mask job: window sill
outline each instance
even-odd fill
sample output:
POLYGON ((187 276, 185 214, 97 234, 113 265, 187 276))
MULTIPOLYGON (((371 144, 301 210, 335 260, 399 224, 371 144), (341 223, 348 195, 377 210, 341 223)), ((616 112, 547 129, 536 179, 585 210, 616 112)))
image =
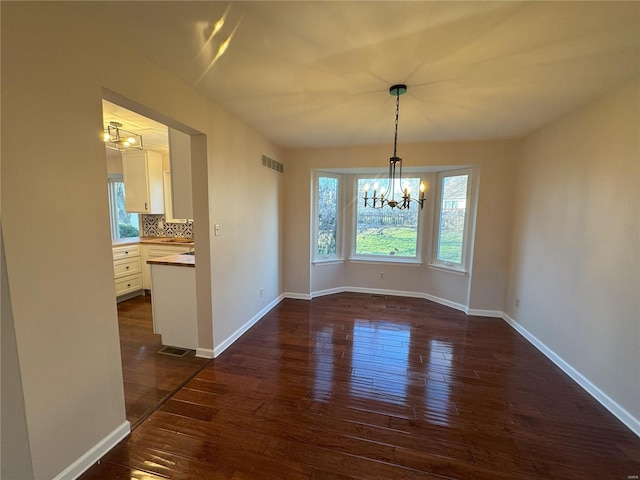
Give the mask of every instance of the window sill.
POLYGON ((344 259, 332 259, 328 260, 315 260, 311 263, 315 266, 333 265, 340 264, 344 263, 344 259))
POLYGON ((422 262, 417 259, 404 258, 392 259, 388 257, 384 258, 374 258, 366 257, 368 258, 361 257, 359 258, 350 258, 349 262, 353 263, 368 264, 379 264, 383 263, 388 264, 399 264, 415 266, 421 266, 422 262))
POLYGON ((446 265, 434 264, 428 264, 428 268, 444 272, 462 276, 466 276, 468 272, 466 270, 458 268, 445 266, 446 265))

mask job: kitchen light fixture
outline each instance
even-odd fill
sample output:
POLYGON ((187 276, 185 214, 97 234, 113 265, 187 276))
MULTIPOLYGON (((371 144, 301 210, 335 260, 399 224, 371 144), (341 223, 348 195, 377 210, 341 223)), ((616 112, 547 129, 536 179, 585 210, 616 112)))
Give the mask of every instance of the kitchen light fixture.
POLYGON ((111 121, 104 132, 104 137, 105 147, 116 150, 137 149, 143 150, 142 136, 138 134, 122 129, 122 123, 111 121))
POLYGON ((389 171, 388 184, 391 191, 387 193, 384 187, 379 190, 379 197, 378 194, 378 183, 373 184, 373 196, 369 197, 369 191, 371 187, 368 183, 364 187, 364 207, 381 208, 388 205, 390 208, 407 209, 410 207, 411 202, 417 202, 422 210, 425 199, 425 184, 421 182, 419 189, 419 198, 413 198, 410 196, 411 192, 408 183, 402 184, 402 158, 397 156, 397 144, 399 109, 399 96, 407 92, 407 86, 403 84, 399 84, 390 87, 389 93, 396 96, 395 131, 394 140, 393 155, 389 161, 389 171), (401 191, 402 195, 400 200, 395 199, 396 188, 401 191))

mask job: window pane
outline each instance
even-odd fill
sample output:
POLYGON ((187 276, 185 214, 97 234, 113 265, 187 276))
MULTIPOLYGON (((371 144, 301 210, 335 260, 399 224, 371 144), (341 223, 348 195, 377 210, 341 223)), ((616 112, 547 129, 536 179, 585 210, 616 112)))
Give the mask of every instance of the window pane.
POLYGON ((467 191, 468 175, 449 176, 442 179, 441 199, 437 259, 442 261, 460 264, 462 260, 463 238, 465 222, 467 195, 467 191))
MULTIPOLYGON (((373 194, 374 185, 378 183, 377 195, 379 196, 383 188, 387 195, 389 191, 387 179, 359 178, 357 185, 358 196, 357 203, 356 247, 354 252, 358 255, 417 257, 417 241, 419 205, 415 204, 405 210, 394 209, 387 207, 376 209, 364 206, 364 188, 366 184, 370 184, 369 197, 373 194)), ((419 190, 420 178, 405 178, 402 187, 408 185, 415 196, 419 190)), ((401 186, 398 182, 395 187, 396 199, 401 198, 401 186)))
POLYGON ((113 184, 113 191, 116 210, 115 214, 118 228, 118 238, 126 238, 139 236, 139 230, 138 213, 128 213, 125 208, 125 189, 124 182, 120 181, 115 181, 113 184))
POLYGON ((317 220, 317 256, 337 255, 338 189, 338 179, 331 177, 318 177, 317 220))

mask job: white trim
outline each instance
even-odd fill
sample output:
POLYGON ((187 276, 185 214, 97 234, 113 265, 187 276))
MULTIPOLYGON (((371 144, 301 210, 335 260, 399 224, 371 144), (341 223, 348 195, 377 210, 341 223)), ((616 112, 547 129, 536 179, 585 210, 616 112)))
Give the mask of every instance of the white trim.
MULTIPOLYGON (((416 215, 417 219, 416 232, 416 243, 415 241, 416 252, 414 256, 378 255, 357 254, 357 235, 358 209, 364 204, 360 202, 364 199, 359 196, 359 180, 370 180, 374 185, 376 181, 389 181, 388 169, 376 170, 371 173, 354 173, 352 180, 352 192, 350 202, 352 204, 351 213, 350 250, 349 261, 353 263, 380 263, 413 264, 422 265, 423 241, 425 225, 424 211, 416 206, 416 215)), ((420 169, 416 172, 402 177, 401 181, 407 181, 410 179, 418 179, 418 187, 422 184, 427 184, 426 177, 426 173, 424 169, 420 169)), ((400 186, 400 192, 396 191, 394 194, 396 198, 402 195, 402 186, 400 186)), ((403 172, 408 174, 408 170, 400 168, 400 176, 403 172)), ((391 189, 392 185, 389 184, 387 188, 391 189)), ((388 196, 391 192, 386 192, 388 196)))
POLYGON ((310 294, 291 292, 286 292, 282 294, 283 298, 295 299, 304 300, 311 300, 312 296, 310 294))
POLYGON ((468 271, 455 268, 439 264, 434 264, 430 263, 426 265, 430 269, 462 276, 467 276, 468 272, 468 271))
POLYGON ((199 358, 207 358, 209 359, 214 358, 214 350, 212 349, 208 349, 197 347, 195 356, 199 358))
POLYGON ((116 302, 119 303, 136 297, 145 295, 144 289, 142 287, 141 289, 126 293, 116 297, 116 302))
POLYGON ((77 478, 88 469, 92 466, 110 450, 114 447, 131 432, 131 426, 129 421, 125 421, 110 433, 106 436, 54 478, 53 480, 72 480, 77 478))
POLYGON ((494 310, 471 309, 468 309, 466 313, 471 316, 491 317, 494 318, 503 318, 504 313, 500 311, 494 310))
POLYGON ((342 293, 346 291, 348 291, 343 288, 330 288, 332 289, 327 289, 319 291, 313 292, 311 294, 310 299, 322 296, 330 295, 333 294, 342 293))
POLYGON ((330 173, 315 169, 312 173, 312 189, 311 207, 312 223, 311 227, 312 245, 312 253, 313 263, 318 264, 332 262, 341 262, 344 260, 342 252, 343 250, 342 240, 343 234, 343 217, 342 206, 344 193, 343 192, 343 175, 338 173, 330 173), (328 178, 336 180, 337 184, 336 189, 336 253, 327 255, 318 255, 318 246, 317 242, 318 238, 318 208, 319 178, 328 178))
POLYGON ((274 300, 261 310, 231 335, 216 346, 214 344, 213 354, 213 358, 217 357, 222 353, 242 335, 265 315, 274 307, 281 302, 285 295, 280 295, 274 300))
POLYGON ((470 216, 476 216, 476 210, 473 204, 475 188, 476 176, 473 167, 459 169, 446 171, 439 171, 436 175, 436 182, 434 208, 434 218, 432 236, 432 248, 429 265, 431 267, 439 267, 443 270, 448 270, 453 273, 457 271, 460 274, 466 274, 470 255, 470 245, 469 238, 475 236, 475 232, 470 232, 471 222, 470 216), (440 223, 442 211, 443 180, 448 177, 465 176, 467 176, 467 184, 462 246, 461 251, 461 259, 460 263, 455 263, 438 259, 438 251, 440 239, 440 223))
POLYGON ((421 266, 423 262, 415 257, 404 257, 400 256, 396 257, 390 255, 382 256, 378 258, 370 256, 361 255, 359 256, 354 256, 349 258, 349 263, 362 264, 379 264, 383 263, 392 264, 399 264, 413 266, 421 266))
POLYGON ((315 260, 311 263, 315 266, 334 265, 338 264, 342 264, 346 261, 343 259, 332 259, 330 260, 315 260))
POLYGON ((455 309, 461 311, 466 314, 468 310, 468 307, 462 304, 458 303, 439 297, 424 293, 421 297, 436 303, 450 307, 455 309))
POLYGON ((504 312, 501 317, 506 322, 548 358, 588 393, 608 410, 624 424, 635 434, 640 437, 640 419, 636 418, 624 408, 596 386, 588 379, 531 333, 519 323, 504 312))
POLYGON ((344 286, 346 287, 341 287, 317 291, 311 293, 311 298, 333 294, 347 292, 371 294, 375 294, 416 298, 420 298, 432 301, 439 304, 447 306, 466 313, 468 309, 466 306, 446 299, 420 292, 400 291, 396 290, 356 287, 344 286))

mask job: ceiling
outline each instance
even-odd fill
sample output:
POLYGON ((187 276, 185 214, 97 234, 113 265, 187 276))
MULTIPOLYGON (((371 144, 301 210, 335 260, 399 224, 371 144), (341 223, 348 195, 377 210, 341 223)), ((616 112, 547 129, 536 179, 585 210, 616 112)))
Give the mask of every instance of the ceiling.
POLYGON ((168 130, 167 126, 107 101, 103 99, 102 103, 103 115, 103 122, 105 127, 112 121, 118 122, 122 125, 122 129, 142 135, 142 142, 144 149, 156 151, 163 154, 169 154, 168 145, 168 130))
POLYGON ((392 143, 395 100, 387 91, 392 84, 407 83, 408 91, 400 100, 399 142, 476 140, 522 136, 639 74, 640 42, 640 2, 423 2, 417 1, 369 2, 196 2, 170 1, 166 2, 116 2, 81 2, 75 7, 99 28, 105 29, 283 147, 305 147, 392 143))

